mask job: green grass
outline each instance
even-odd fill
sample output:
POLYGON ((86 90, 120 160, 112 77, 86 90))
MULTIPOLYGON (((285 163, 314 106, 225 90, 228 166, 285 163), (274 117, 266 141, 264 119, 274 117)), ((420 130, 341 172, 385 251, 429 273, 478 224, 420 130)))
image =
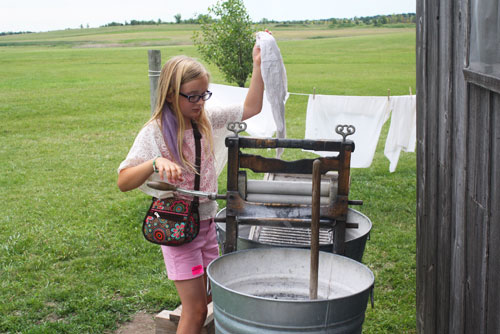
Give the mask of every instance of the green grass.
MULTIPOLYGON (((160 48, 164 59, 177 54, 199 55, 189 41, 191 27, 168 25, 155 32, 153 27, 121 27, 75 30, 0 37, 0 196, 0 333, 111 333, 117 326, 139 310, 154 312, 172 308, 179 303, 173 284, 167 280, 160 249, 144 241, 139 228, 150 199, 140 192, 120 193, 116 186, 116 169, 127 153, 137 133, 149 115, 149 86, 147 74, 147 47, 137 47, 141 43, 156 43, 160 37, 166 41, 160 48), (121 44, 129 47, 81 48, 88 41, 99 46, 121 44)), ((372 167, 352 170, 351 199, 363 199, 364 205, 358 209, 369 217, 374 225, 363 260, 375 273, 375 309, 367 308, 364 333, 416 333, 415 304, 415 264, 416 154, 402 154, 395 174, 388 173, 388 161, 382 154, 389 123, 384 126, 372 167)), ((415 29, 344 29, 338 30, 301 27, 273 29, 286 63, 289 92, 312 93, 314 86, 318 94, 359 95, 386 95, 389 88, 393 95, 408 94, 408 87, 415 91, 415 29), (311 39, 311 35, 328 37, 311 39)), ((303 138, 307 97, 291 95, 286 105, 288 137, 303 138)), ((225 83, 221 74, 212 66, 208 66, 215 83, 225 83)), ((284 157, 291 160, 307 155, 303 152, 286 151, 284 157)), ((224 176, 219 181, 220 190, 225 191, 224 176)))

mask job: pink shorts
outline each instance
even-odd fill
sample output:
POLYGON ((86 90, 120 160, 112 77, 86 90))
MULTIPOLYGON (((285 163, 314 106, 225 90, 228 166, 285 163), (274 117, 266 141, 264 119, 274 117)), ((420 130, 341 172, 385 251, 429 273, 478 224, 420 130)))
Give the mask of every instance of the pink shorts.
POLYGON ((200 221, 200 230, 198 236, 192 241, 186 244, 179 246, 161 246, 167 271, 169 280, 186 280, 195 278, 204 275, 204 269, 208 264, 219 256, 219 249, 216 234, 215 225, 212 219, 200 221))

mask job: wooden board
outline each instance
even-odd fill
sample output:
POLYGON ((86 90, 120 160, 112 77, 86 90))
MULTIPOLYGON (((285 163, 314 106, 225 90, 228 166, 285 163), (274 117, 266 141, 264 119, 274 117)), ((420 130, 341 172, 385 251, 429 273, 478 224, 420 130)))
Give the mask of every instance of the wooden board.
MULTIPOLYGON (((173 311, 165 310, 156 315, 155 320, 156 334, 175 334, 177 330, 178 322, 179 322, 182 309, 182 305, 181 305, 173 311)), ((213 311, 213 303, 209 303, 207 306, 208 310, 207 314, 207 318, 200 334, 215 334, 215 329, 213 311)))

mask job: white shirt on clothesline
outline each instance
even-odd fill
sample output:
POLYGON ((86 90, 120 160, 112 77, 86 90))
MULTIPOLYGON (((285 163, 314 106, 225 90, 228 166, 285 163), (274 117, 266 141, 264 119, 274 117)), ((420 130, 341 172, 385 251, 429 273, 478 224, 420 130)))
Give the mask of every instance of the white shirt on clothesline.
MULTIPOLYGON (((371 165, 382 127, 385 122, 388 118, 390 113, 388 98, 379 96, 346 96, 324 95, 310 95, 307 108, 305 138, 308 139, 342 139, 342 136, 335 132, 336 125, 352 125, 356 128, 356 132, 347 138, 355 142, 355 150, 351 156, 351 167, 356 168, 366 168, 371 165)), ((332 156, 332 152, 310 151, 321 156, 332 156)))
POLYGON ((416 144, 416 95, 406 95, 404 96, 394 96, 390 98, 391 121, 384 149, 384 155, 389 159, 390 163, 389 168, 390 172, 394 172, 398 163, 401 150, 408 152, 414 152, 416 144))

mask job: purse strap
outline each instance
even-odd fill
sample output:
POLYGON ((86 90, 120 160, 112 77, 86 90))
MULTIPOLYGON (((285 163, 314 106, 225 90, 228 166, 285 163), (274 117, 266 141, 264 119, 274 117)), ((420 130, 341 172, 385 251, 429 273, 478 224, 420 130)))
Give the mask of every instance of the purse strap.
MULTIPOLYGON (((195 179, 194 190, 199 191, 200 189, 200 179, 201 157, 201 140, 202 136, 198 129, 197 124, 192 120, 191 119, 191 124, 193 129, 193 133, 195 141, 195 164, 197 173, 195 175, 195 179)), ((195 195, 193 202, 197 207, 199 202, 199 197, 195 195)))

